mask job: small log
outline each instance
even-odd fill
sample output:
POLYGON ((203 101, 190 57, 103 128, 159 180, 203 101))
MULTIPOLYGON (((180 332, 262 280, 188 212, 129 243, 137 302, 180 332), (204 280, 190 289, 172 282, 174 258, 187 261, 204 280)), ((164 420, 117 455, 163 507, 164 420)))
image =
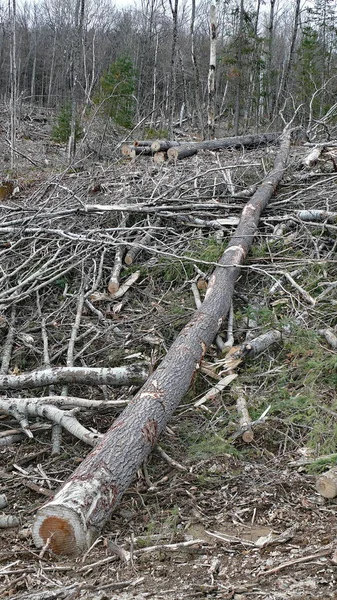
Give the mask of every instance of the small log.
POLYGON ((337 467, 333 467, 328 471, 318 477, 316 481, 316 489, 320 495, 326 498, 333 498, 337 496, 337 467))
POLYGON ((152 155, 152 153, 151 146, 138 146, 127 144, 122 144, 121 148, 121 152, 122 156, 129 158, 136 158, 134 157, 141 154, 144 155, 152 155))
POLYGON ((296 216, 303 221, 325 222, 330 223, 337 223, 337 213, 329 211, 313 209, 309 209, 307 210, 301 210, 296 212, 296 216))
POLYGON ((133 146, 132 149, 137 157, 139 155, 144 155, 148 156, 149 155, 151 156, 153 153, 151 148, 152 147, 147 145, 143 146, 139 145, 140 146, 133 146))
POLYGON ((252 422, 247 408, 247 404, 244 391, 241 387, 237 387, 234 391, 234 395, 236 396, 236 405, 239 416, 239 424, 242 440, 246 443, 251 443, 254 439, 254 434, 252 430, 252 422))
POLYGON ((324 336, 329 345, 335 350, 337 350, 337 337, 333 330, 330 328, 326 328, 328 329, 321 330, 320 329, 318 333, 323 336, 324 336))
POLYGON ((79 383, 83 385, 111 385, 120 387, 141 384, 146 380, 147 372, 143 365, 137 364, 124 366, 112 368, 78 367, 60 367, 47 369, 43 369, 18 375, 4 375, 0 376, 0 390, 19 389, 31 389, 37 387, 42 387, 55 384, 68 384, 79 383))
POLYGON ((159 151, 161 152, 156 152, 153 156, 153 158, 154 162, 158 164, 162 164, 167 161, 167 153, 163 151, 159 151))
POLYGON ((125 245, 119 245, 116 250, 114 265, 111 273, 108 285, 108 290, 110 294, 115 294, 118 290, 120 286, 119 277, 120 279, 120 273, 123 267, 123 258, 125 251, 125 245))
POLYGON ((198 150, 199 149, 186 145, 185 146, 169 148, 167 152, 168 160, 171 161, 175 161, 183 159, 194 155, 197 154, 198 150))
POLYGON ((310 168, 316 164, 323 151, 324 147, 320 146, 316 146, 302 161, 303 166, 308 167, 310 168))
POLYGON ((164 151, 165 152, 170 148, 175 147, 180 145, 180 142, 165 140, 156 140, 152 142, 151 147, 151 148, 154 153, 156 152, 160 152, 164 151))
POLYGON ((115 294, 111 294, 111 299, 115 300, 120 298, 123 297, 132 286, 139 279, 140 275, 140 271, 137 271, 133 273, 127 279, 119 288, 115 294))
POLYGON ((121 148, 121 152, 122 156, 129 157, 130 159, 131 155, 132 146, 128 144, 122 144, 121 148))
POLYGON ((165 357, 138 393, 114 422, 95 448, 81 463, 56 494, 54 498, 38 510, 32 529, 34 543, 43 548, 49 538, 51 551, 60 554, 77 554, 89 547, 100 532, 144 461, 156 445, 159 436, 190 386, 193 376, 207 349, 213 341, 230 308, 235 284, 242 272, 241 266, 254 240, 260 217, 282 178, 287 162, 290 145, 290 132, 286 128, 274 166, 243 210, 239 224, 210 279, 204 301, 169 349, 165 357))

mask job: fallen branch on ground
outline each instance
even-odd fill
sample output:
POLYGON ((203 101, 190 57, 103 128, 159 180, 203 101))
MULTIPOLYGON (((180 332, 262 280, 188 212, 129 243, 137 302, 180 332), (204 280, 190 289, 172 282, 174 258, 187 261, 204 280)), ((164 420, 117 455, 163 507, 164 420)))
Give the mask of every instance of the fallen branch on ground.
POLYGON ((18 375, 4 375, 0 376, 0 390, 19 389, 28 389, 56 384, 67 384, 79 383, 85 385, 109 385, 118 387, 142 384, 146 380, 148 373, 143 364, 136 364, 132 365, 111 368, 77 367, 60 367, 35 371, 18 375))

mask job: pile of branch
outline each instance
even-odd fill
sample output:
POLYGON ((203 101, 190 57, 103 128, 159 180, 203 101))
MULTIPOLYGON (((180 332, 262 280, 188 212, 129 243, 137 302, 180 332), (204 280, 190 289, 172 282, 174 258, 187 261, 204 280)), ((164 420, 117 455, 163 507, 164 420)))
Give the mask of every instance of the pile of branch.
POLYGON ((214 140, 208 140, 196 142, 184 142, 164 140, 155 140, 152 144, 149 140, 141 141, 135 141, 132 145, 124 144, 120 147, 122 156, 134 159, 137 156, 152 156, 155 162, 161 163, 167 160, 174 162, 195 155, 200 150, 218 150, 232 148, 236 149, 241 148, 245 148, 250 149, 265 145, 279 143, 281 133, 267 133, 265 134, 260 134, 231 137, 214 140))

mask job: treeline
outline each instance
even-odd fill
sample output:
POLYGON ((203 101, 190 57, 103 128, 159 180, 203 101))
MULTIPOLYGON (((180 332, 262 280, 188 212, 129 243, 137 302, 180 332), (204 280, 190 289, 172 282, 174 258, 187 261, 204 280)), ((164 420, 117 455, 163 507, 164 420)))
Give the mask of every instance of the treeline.
MULTIPOLYGON (((117 122, 128 127, 146 116, 151 126, 164 128, 170 122, 188 120, 202 131, 206 128, 210 58, 209 3, 202 0, 197 6, 193 0, 142 0, 135 6, 119 10, 107 0, 44 0, 37 4, 12 5, 16 0, 10 0, 9 5, 3 3, 1 11, 0 46, 0 91, 3 103, 9 102, 11 91, 11 50, 15 53, 16 99, 58 109, 70 101, 75 77, 78 83, 78 107, 91 107, 100 103, 117 122), (79 44, 77 17, 80 9, 82 15, 79 44), (80 58, 76 65, 76 51, 80 58)), ((327 112, 333 113, 337 96, 337 7, 334 0, 290 1, 215 0, 217 12, 217 37, 215 83, 215 122, 237 134, 251 129, 260 130, 277 120, 283 108, 285 117, 299 107, 298 120, 324 125, 327 112)))

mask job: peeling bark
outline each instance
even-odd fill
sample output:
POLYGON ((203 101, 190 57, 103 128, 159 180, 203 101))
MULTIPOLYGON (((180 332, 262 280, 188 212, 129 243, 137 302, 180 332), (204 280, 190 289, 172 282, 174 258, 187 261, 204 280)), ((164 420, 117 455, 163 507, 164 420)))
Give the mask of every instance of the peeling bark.
POLYGON ((52 551, 59 554, 71 554, 83 552, 100 532, 142 463, 152 450, 172 414, 189 388, 196 369, 200 364, 208 346, 212 343, 229 310, 235 283, 241 271, 240 267, 252 245, 261 214, 282 178, 286 165, 290 143, 290 132, 285 130, 274 167, 243 210, 240 222, 235 232, 210 279, 204 301, 172 345, 163 361, 93 450, 69 478, 54 498, 38 511, 33 527, 33 538, 38 547, 44 546, 48 539, 52 551))

